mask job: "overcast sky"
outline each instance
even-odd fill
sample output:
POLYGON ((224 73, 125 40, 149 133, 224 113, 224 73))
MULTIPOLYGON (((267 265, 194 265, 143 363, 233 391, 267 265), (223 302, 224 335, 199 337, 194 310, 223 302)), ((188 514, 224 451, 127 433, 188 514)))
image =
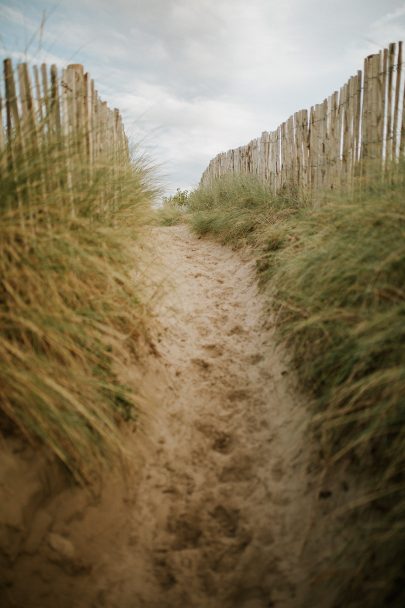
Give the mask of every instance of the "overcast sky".
POLYGON ((105 100, 122 111, 128 135, 161 166, 160 173, 168 192, 195 186, 210 159, 218 153, 245 144, 265 130, 272 130, 296 111, 322 101, 359 69, 365 56, 382 48, 390 42, 405 39, 405 0, 55 0, 0 0, 0 43, 3 55, 21 59, 21 54, 33 62, 55 62, 61 67, 69 63, 82 63, 96 81, 97 88, 105 100), (45 10, 47 16, 44 33, 39 35, 41 18, 45 10))

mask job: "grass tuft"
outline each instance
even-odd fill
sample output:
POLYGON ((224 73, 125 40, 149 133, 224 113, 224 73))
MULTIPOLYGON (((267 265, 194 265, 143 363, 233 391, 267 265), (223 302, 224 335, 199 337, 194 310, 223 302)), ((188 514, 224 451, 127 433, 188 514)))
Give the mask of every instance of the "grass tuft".
POLYGON ((187 220, 188 202, 188 197, 189 195, 187 190, 182 191, 178 188, 176 193, 172 196, 164 197, 162 206, 156 209, 156 220, 159 225, 166 226, 171 226, 183 223, 187 220))
POLYGON ((150 219, 150 204, 155 194, 149 171, 145 165, 126 162, 118 164, 109 159, 91 170, 77 151, 76 141, 58 139, 28 148, 26 140, 23 151, 16 142, 10 147, 12 154, 1 156, 0 203, 0 428, 4 433, 19 432, 31 442, 44 444, 66 465, 78 480, 85 481, 91 477, 92 470, 114 456, 122 455, 121 421, 137 418, 137 398, 132 389, 121 382, 118 370, 128 358, 128 353, 136 354, 138 340, 144 332, 145 308, 142 303, 142 287, 134 282, 131 243, 142 234, 143 227, 150 219))
MULTIPOLYGON (((273 195, 268 185, 253 176, 243 175, 230 176, 225 174, 221 179, 213 181, 211 185, 193 191, 189 198, 190 221, 193 229, 200 235, 211 234, 217 237, 221 242, 239 246, 248 243, 253 245, 256 241, 256 233, 264 226, 275 224, 296 211, 298 205, 302 205, 302 200, 294 188, 286 188, 277 196, 273 195)), ((274 234, 274 238, 280 239, 280 235, 274 234)))

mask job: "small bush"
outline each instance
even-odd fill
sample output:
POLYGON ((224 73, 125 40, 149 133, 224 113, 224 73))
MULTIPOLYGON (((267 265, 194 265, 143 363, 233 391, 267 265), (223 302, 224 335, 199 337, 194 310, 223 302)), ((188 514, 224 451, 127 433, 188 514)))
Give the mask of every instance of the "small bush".
POLYGON ((156 210, 157 220, 160 225, 167 226, 172 226, 184 222, 187 214, 189 202, 189 195, 187 190, 182 191, 178 188, 175 195, 163 198, 163 205, 156 210))
POLYGON ((179 187, 177 190, 175 194, 171 196, 163 198, 163 205, 170 205, 174 207, 184 208, 188 206, 189 202, 189 193, 186 189, 182 191, 179 187))

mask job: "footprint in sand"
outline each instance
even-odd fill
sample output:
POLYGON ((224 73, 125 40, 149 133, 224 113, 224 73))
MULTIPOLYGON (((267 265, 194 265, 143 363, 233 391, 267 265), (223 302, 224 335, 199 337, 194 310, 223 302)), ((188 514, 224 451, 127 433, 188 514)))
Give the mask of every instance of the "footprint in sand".
POLYGON ((262 361, 264 357, 263 356, 261 353, 255 353, 250 355, 249 356, 249 360, 252 364, 256 364, 262 361))
MULTIPOLYGON (((271 594, 262 587, 252 586, 246 585, 242 577, 236 586, 232 595, 234 601, 233 606, 238 606, 238 608, 275 608, 276 604, 271 600, 271 594)), ((270 569, 274 572, 277 568, 272 565, 270 569)), ((290 603, 286 604, 283 601, 283 605, 290 605, 290 603)))
POLYGON ((218 344, 212 343, 213 344, 209 344, 203 345, 204 350, 211 354, 210 355, 214 357, 218 357, 222 355, 223 353, 223 348, 222 346, 218 344))
MULTIPOLYGON (((229 318, 228 314, 224 313, 222 313, 218 319, 215 319, 214 324, 216 328, 221 327, 225 324, 226 324, 229 318)), ((217 311, 220 312, 222 311, 217 311)))
POLYGON ((202 534, 201 530, 192 517, 184 514, 182 516, 176 519, 170 519, 167 526, 167 531, 174 535, 174 539, 172 543, 172 550, 182 550, 196 547, 202 534))
POLYGON ((235 509, 228 509, 221 505, 218 505, 211 513, 210 511, 210 516, 214 519, 220 530, 225 536, 230 537, 234 537, 237 533, 239 525, 239 511, 235 509))
POLYGON ((240 559, 241 553, 243 552, 243 548, 239 546, 239 543, 233 543, 224 549, 220 550, 212 559, 210 565, 211 570, 216 573, 223 574, 234 571, 240 559))
POLYGON ((217 432, 214 440, 212 446, 212 450, 222 453, 227 454, 231 452, 233 448, 233 441, 232 436, 226 433, 222 432, 217 432))
POLYGON ((228 335, 241 335, 246 333, 246 331, 243 327, 239 325, 236 325, 232 327, 228 333, 228 335))
POLYGON ((245 389, 236 389, 236 390, 229 391, 227 396, 229 401, 234 402, 238 402, 247 400, 251 395, 250 391, 249 391, 245 389))
POLYGON ((154 573, 157 580, 159 584, 162 589, 167 590, 171 589, 177 582, 175 577, 170 566, 167 561, 164 557, 157 557, 154 561, 154 573))
POLYGON ((281 462, 276 462, 273 466, 271 470, 272 474, 272 477, 274 481, 279 481, 283 478, 284 474, 284 470, 281 462))
POLYGON ((203 370, 208 370, 210 366, 210 363, 207 361, 201 358, 192 358, 191 361, 194 365, 203 370))
POLYGON ((211 424, 197 422, 196 425, 197 430, 204 434, 207 438, 211 440, 211 446, 213 450, 222 453, 227 454, 232 451, 234 446, 234 442, 233 437, 229 434, 223 431, 219 430, 211 424))
POLYGON ((252 459, 246 455, 238 455, 238 458, 234 458, 231 462, 223 468, 218 477, 221 483, 236 483, 251 482, 254 477, 252 459))

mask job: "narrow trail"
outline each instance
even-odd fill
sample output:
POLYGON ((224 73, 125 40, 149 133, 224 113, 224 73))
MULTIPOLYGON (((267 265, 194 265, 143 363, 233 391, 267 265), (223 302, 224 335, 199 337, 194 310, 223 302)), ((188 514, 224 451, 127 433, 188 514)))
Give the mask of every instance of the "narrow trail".
MULTIPOLYGON (((5 540, 7 568, 0 581, 0 604, 16 608, 243 608, 302 608, 307 587, 306 566, 302 553, 313 514, 319 509, 305 430, 307 411, 295 389, 281 352, 275 345, 272 323, 265 319, 263 299, 257 289, 253 262, 214 242, 193 236, 185 226, 152 229, 153 257, 147 272, 153 289, 160 284, 159 297, 154 298, 157 330, 153 351, 147 356, 142 373, 144 388, 153 393, 154 407, 145 418, 146 431, 142 440, 138 433, 129 437, 133 462, 124 479, 114 471, 105 479, 98 497, 90 497, 82 489, 67 486, 65 479, 34 458, 30 449, 12 448, 0 468, 0 485, 7 489, 10 503, 1 505, 10 522, 10 536, 5 540), (20 497, 17 511, 14 496, 20 497)), ((320 600, 313 605, 324 608, 330 604, 320 600)))
POLYGON ((158 351, 167 369, 169 384, 160 396, 163 402, 154 425, 158 448, 147 461, 140 484, 134 526, 139 530, 138 541, 131 551, 137 562, 135 600, 127 606, 224 608, 231 607, 261 608, 301 606, 300 592, 304 591, 300 555, 310 508, 310 500, 304 501, 310 484, 307 471, 308 460, 303 433, 305 410, 291 388, 287 370, 277 349, 271 327, 265 328, 262 299, 257 290, 253 265, 222 245, 192 236, 185 226, 155 229, 154 237, 160 255, 155 268, 163 267, 167 278, 166 291, 156 312, 162 326, 158 351))

